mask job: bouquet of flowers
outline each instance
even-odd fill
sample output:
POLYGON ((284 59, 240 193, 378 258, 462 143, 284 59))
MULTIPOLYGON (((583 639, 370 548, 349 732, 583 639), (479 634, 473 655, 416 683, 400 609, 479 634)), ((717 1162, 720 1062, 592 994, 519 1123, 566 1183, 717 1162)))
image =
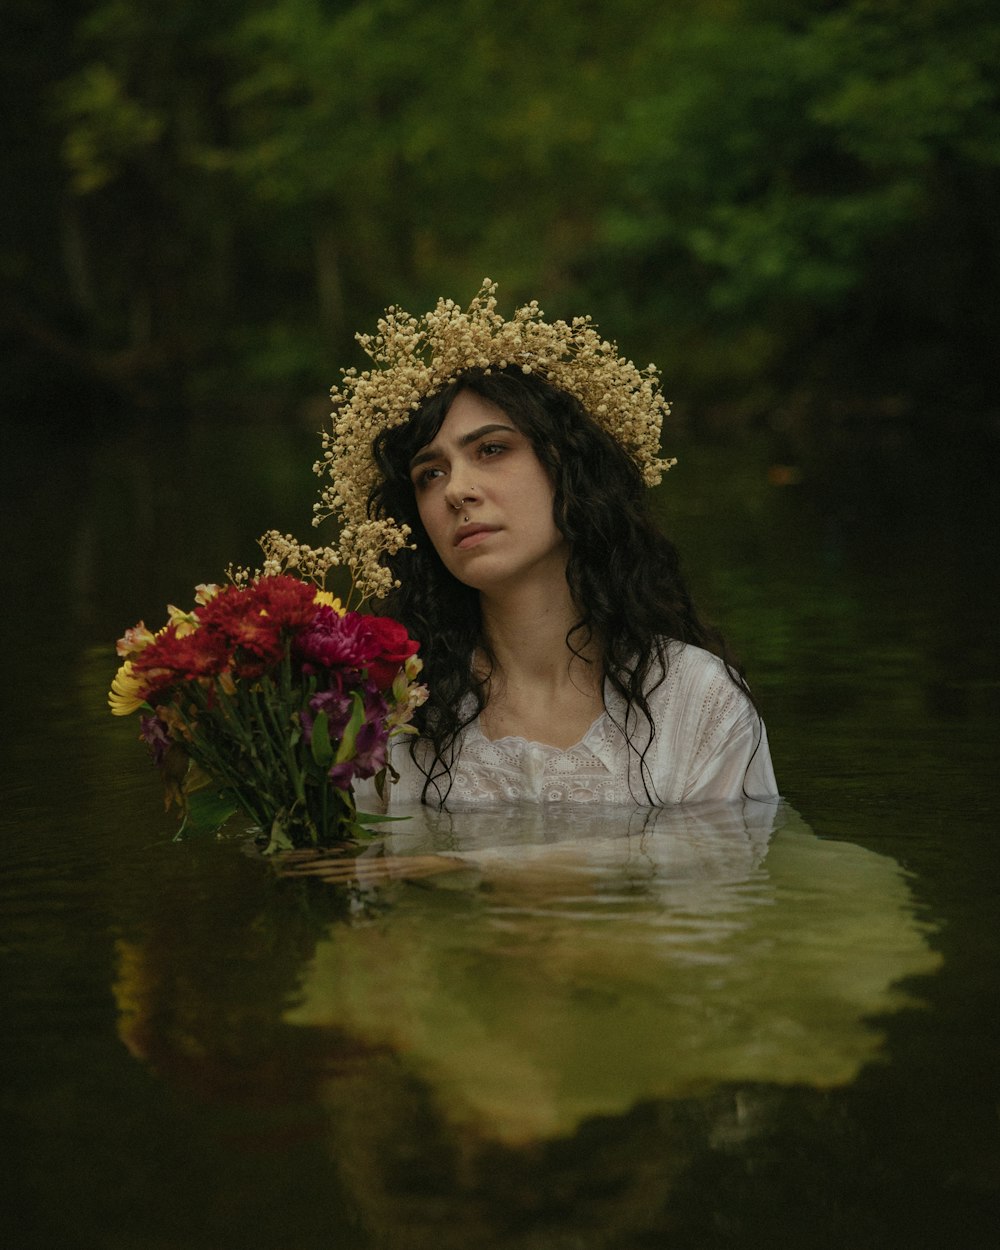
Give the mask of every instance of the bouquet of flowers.
POLYGON ((395 620, 345 610, 331 594, 285 572, 241 584, 197 586, 193 611, 169 607, 169 622, 155 635, 141 621, 116 644, 123 662, 112 683, 108 704, 116 716, 141 711, 141 734, 163 774, 167 804, 177 803, 187 825, 217 826, 240 809, 260 828, 260 841, 268 852, 306 846, 325 846, 360 835, 377 816, 357 812, 352 789, 355 779, 374 778, 381 793, 392 739, 415 730, 408 722, 428 693, 416 680, 421 668, 417 644, 395 620))

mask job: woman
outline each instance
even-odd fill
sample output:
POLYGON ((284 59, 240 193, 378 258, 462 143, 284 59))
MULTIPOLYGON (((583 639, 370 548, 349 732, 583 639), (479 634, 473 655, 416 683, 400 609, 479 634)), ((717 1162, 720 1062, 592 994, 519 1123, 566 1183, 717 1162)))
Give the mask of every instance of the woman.
POLYGON ((645 513, 644 492, 672 462, 658 457, 659 429, 666 407, 651 369, 641 372, 598 336, 588 320, 546 323, 535 303, 520 309, 508 323, 495 312, 495 287, 488 283, 466 312, 444 300, 421 321, 390 309, 375 339, 361 339, 380 368, 361 375, 348 371, 324 465, 335 481, 323 500, 345 523, 341 545, 357 571, 359 548, 374 546, 373 526, 384 527, 380 564, 390 583, 385 607, 419 640, 430 697, 414 718, 420 735, 396 748, 391 802, 465 803, 515 799, 593 801, 650 805, 777 795, 765 730, 742 676, 719 634, 699 620, 681 576, 676 551, 645 513))

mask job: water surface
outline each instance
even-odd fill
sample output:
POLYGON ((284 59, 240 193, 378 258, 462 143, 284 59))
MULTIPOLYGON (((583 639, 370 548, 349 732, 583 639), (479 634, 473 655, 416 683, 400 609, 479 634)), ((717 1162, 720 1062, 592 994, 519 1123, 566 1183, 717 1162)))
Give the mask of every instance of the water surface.
POLYGON ((765 449, 689 450, 658 498, 703 600, 739 645, 767 718, 784 803, 674 812, 419 812, 349 866, 334 858, 281 873, 254 854, 238 821, 219 838, 178 843, 132 725, 104 714, 115 636, 142 615, 151 625, 232 559, 253 560, 255 533, 272 524, 307 535, 314 442, 308 430, 155 431, 138 426, 129 439, 56 451, 29 437, 9 448, 2 472, 11 511, 10 609, 4 617, 3 989, 5 1245, 157 1250, 241 1247, 677 1247, 994 1245, 1000 1188, 997 1072, 996 654, 990 506, 947 483, 917 511, 902 487, 887 508, 877 491, 770 487, 765 449))

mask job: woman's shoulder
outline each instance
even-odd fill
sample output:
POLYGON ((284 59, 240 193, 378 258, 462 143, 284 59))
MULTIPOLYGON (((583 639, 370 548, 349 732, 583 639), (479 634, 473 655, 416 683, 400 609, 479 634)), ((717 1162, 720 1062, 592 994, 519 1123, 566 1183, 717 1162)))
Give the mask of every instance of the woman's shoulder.
POLYGON ((676 745, 682 741, 705 743, 720 737, 728 737, 737 729, 759 725, 760 717, 748 692, 740 679, 718 655, 698 646, 665 639, 665 669, 663 674, 651 673, 647 700, 661 743, 672 740, 676 745))
POLYGON ((671 663, 678 663, 692 670, 706 673, 727 672, 725 662, 717 654, 695 644, 682 642, 676 639, 664 636, 657 640, 671 663))
POLYGON ((762 798, 777 795, 764 724, 745 687, 720 656, 694 645, 670 641, 666 649, 666 675, 647 697, 656 727, 656 763, 653 774, 660 793, 677 801, 691 802, 711 798, 737 798, 746 793, 762 798))
MULTIPOLYGON (((644 696, 654 725, 661 730, 665 722, 675 723, 682 722, 689 727, 713 712, 730 712, 753 706, 745 691, 720 657, 704 648, 664 636, 656 640, 662 666, 655 656, 644 681, 644 696)), ((607 687, 605 692, 606 704, 614 719, 627 718, 631 729, 637 727, 642 720, 633 704, 622 694, 607 687)))
POLYGON ((654 684, 650 692, 650 697, 660 696, 660 701, 676 697, 679 687, 687 697, 700 693, 710 699, 739 704, 750 703, 749 697, 737 678, 721 657, 699 646, 667 638, 660 639, 665 663, 665 673, 655 672, 650 676, 654 684))

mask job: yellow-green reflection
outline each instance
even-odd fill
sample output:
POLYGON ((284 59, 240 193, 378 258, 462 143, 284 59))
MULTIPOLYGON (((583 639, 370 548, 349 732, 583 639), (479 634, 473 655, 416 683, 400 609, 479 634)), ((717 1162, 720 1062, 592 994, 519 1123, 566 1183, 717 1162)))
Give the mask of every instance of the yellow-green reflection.
MULTIPOLYGON (((284 1016, 290 1024, 352 1036, 373 1052, 391 1053, 406 1073, 427 1088, 443 1120, 480 1138, 516 1145, 573 1133, 589 1117, 621 1115, 642 1101, 690 1095, 729 1081, 829 1086, 847 1083, 879 1052, 883 1037, 874 1018, 913 1002, 899 981, 936 970, 939 962, 915 913, 905 874, 896 861, 849 843, 821 840, 787 806, 748 803, 714 808, 636 812, 522 808, 441 815, 420 810, 357 863, 354 920, 329 927, 304 973, 299 1001, 284 1016)), ((333 1078, 325 1091, 332 1108, 341 1105, 347 1088, 333 1078)), ((321 860, 308 865, 315 872, 342 870, 321 860)), ((392 1125, 372 1123, 371 1132, 392 1134, 392 1125)))

